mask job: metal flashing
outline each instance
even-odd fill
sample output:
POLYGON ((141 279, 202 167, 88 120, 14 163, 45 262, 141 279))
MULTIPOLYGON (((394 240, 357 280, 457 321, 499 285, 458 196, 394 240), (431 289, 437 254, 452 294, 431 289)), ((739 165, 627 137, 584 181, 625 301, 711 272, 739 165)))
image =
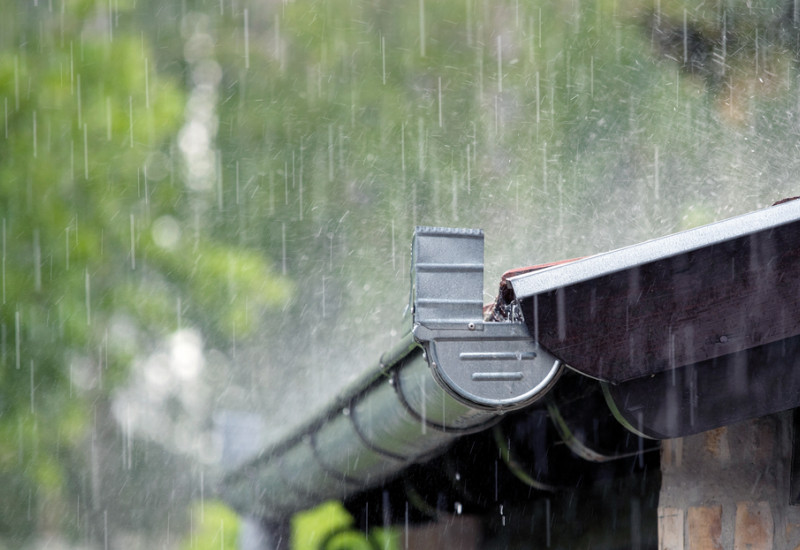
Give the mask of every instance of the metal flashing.
POLYGON ((521 299, 596 278, 600 276, 626 270, 649 263, 750 235, 757 232, 767 231, 800 220, 800 200, 792 200, 769 207, 684 231, 615 250, 555 265, 530 273, 510 278, 516 296, 521 299))
POLYGON ((524 318, 534 338, 551 353, 582 374, 614 384, 727 355, 794 336, 800 332, 800 302, 791 298, 800 286, 800 201, 793 201, 629 247, 528 273, 510 279, 524 318))

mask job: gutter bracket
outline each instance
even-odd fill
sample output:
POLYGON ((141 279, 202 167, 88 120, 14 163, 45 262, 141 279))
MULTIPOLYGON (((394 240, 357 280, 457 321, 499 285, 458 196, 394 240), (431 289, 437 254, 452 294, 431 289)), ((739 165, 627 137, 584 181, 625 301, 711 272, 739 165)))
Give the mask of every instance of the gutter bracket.
POLYGON ((474 408, 496 410, 509 410, 525 407, 545 395, 555 382, 562 370, 562 363, 535 341, 524 322, 483 322, 483 307, 484 235, 482 230, 416 227, 412 248, 412 281, 411 304, 414 338, 423 348, 435 379, 454 398, 474 408))

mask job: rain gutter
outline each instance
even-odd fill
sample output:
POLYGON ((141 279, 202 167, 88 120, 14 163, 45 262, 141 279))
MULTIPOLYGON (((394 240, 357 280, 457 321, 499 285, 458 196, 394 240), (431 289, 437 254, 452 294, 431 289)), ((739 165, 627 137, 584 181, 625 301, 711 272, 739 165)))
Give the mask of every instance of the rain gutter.
POLYGON ((327 409, 283 441, 245 463, 233 467, 223 479, 223 495, 240 513, 282 523, 292 514, 330 499, 342 500, 391 478, 413 463, 422 462, 442 453, 454 440, 466 434, 485 430, 499 420, 505 412, 529 406, 547 393, 562 371, 562 363, 537 345, 523 322, 485 322, 483 318, 483 262, 484 236, 482 231, 421 227, 415 231, 412 249, 411 331, 363 377, 333 401, 327 409))
POLYGON ((494 310, 483 319, 483 232, 478 230, 419 227, 412 244, 411 330, 358 381, 291 436, 247 462, 233 466, 223 480, 223 496, 244 514, 283 524, 294 513, 329 499, 345 500, 389 481, 410 466, 444 453, 458 437, 492 427, 507 412, 544 402, 564 444, 585 461, 601 462, 657 449, 657 445, 619 446, 632 435, 658 439, 683 436, 800 405, 800 200, 790 202, 604 254, 516 274, 504 282, 494 310), (603 414, 617 419, 621 435, 608 425, 592 437, 603 414), (572 372, 556 385, 567 365, 572 372))

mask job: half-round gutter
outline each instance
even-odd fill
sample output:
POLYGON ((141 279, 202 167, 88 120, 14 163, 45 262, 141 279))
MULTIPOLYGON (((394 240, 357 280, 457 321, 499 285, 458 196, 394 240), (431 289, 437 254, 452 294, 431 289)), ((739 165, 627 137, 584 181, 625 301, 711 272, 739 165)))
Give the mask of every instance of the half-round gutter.
POLYGON ((344 499, 397 475, 410 464, 426 460, 444 451, 455 438, 490 427, 507 411, 528 406, 549 391, 561 372, 562 364, 534 341, 523 322, 484 322, 482 309, 483 281, 483 235, 481 231, 417 227, 412 248, 412 330, 396 347, 385 354, 370 372, 334 401, 330 407, 287 439, 224 476, 223 491, 227 500, 243 514, 280 522, 292 514, 330 499, 344 499))

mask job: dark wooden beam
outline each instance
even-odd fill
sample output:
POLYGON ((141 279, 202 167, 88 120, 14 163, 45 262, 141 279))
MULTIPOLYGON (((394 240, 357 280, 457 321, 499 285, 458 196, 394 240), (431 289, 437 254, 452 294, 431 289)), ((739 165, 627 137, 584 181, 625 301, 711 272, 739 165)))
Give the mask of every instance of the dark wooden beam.
MULTIPOLYGON (((520 298, 524 318, 532 335, 548 350, 577 371, 595 378, 616 383, 716 358, 800 334, 800 220, 783 224, 650 261, 584 277, 576 282, 558 283, 559 270, 567 275, 578 272, 583 263, 590 271, 594 265, 614 267, 614 252, 531 274, 533 278, 542 273, 555 282, 547 288, 520 298)), ((628 258, 636 256, 629 249, 622 249, 628 258)), ((666 238, 662 241, 665 247, 671 243, 666 238)), ((657 247, 645 244, 650 252, 657 247)))

